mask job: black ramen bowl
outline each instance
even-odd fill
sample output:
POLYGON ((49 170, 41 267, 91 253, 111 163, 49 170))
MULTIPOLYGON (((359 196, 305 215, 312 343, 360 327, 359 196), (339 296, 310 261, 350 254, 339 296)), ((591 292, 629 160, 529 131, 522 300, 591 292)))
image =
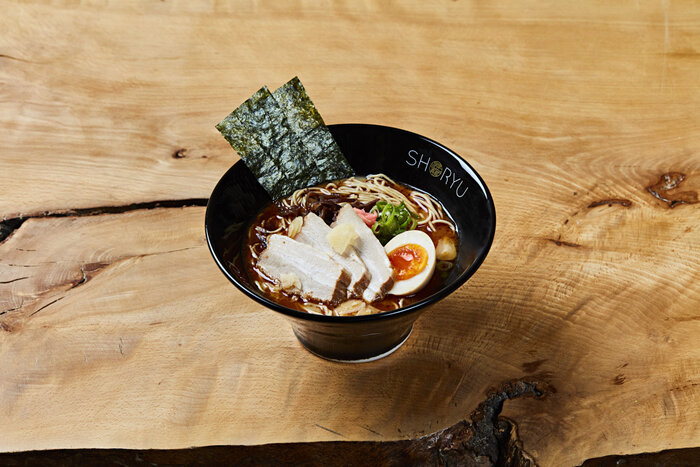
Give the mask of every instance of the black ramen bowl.
POLYGON ((247 296, 269 309, 283 314, 290 320, 293 331, 303 346, 316 355, 332 360, 354 362, 370 361, 388 355, 402 345, 408 337, 415 321, 421 313, 463 285, 482 263, 490 248, 495 230, 495 208, 486 184, 471 166, 455 153, 435 141, 404 130, 368 124, 339 124, 328 127, 348 160, 358 175, 383 173, 398 182, 428 193, 441 202, 455 223, 459 242, 457 259, 441 289, 422 300, 400 309, 372 315, 339 317, 309 314, 285 307, 267 298, 254 284, 240 260, 250 222, 272 200, 241 160, 228 170, 215 187, 208 203, 205 219, 206 238, 211 252, 223 274, 247 296))

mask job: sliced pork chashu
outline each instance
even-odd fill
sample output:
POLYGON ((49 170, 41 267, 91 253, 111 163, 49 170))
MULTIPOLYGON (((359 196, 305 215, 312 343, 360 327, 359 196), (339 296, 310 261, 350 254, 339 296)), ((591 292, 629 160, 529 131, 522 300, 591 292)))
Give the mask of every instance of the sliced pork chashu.
POLYGON ((393 285, 393 281, 391 264, 382 245, 371 230, 357 214, 350 205, 345 205, 339 211, 335 221, 332 226, 348 223, 354 227, 359 237, 354 246, 357 253, 371 275, 370 281, 363 293, 363 298, 368 302, 373 302, 381 299, 390 290, 393 285))
POLYGON ((268 237, 267 246, 258 259, 257 266, 268 276, 283 286, 291 287, 292 291, 300 293, 304 297, 315 299, 326 303, 335 304, 346 299, 347 295, 347 288, 351 279, 350 273, 326 254, 316 248, 283 235, 273 234, 268 237))
POLYGON ((332 229, 320 217, 313 213, 309 213, 304 218, 303 226, 298 234, 293 239, 300 242, 314 247, 330 256, 332 260, 338 263, 351 274, 351 280, 348 286, 348 297, 361 297, 370 282, 370 274, 355 250, 351 247, 342 255, 336 252, 331 246, 328 240, 328 235, 332 229))

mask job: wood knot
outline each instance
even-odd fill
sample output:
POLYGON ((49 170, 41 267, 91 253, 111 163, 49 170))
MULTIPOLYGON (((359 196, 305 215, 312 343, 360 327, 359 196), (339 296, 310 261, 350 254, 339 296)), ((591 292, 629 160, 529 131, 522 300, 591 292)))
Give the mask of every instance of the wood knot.
POLYGON ((187 157, 187 155, 185 154, 187 150, 185 148, 182 148, 175 150, 171 157, 174 159, 182 159, 187 157))
MULTIPOLYGON (((191 155, 187 153, 188 150, 184 148, 180 148, 173 152, 174 153, 170 156, 174 159, 182 159, 186 158, 191 159, 192 157, 191 155)), ((197 157, 200 159, 207 159, 210 157, 206 155, 202 155, 197 157)))
POLYGON ((668 204, 669 208, 673 208, 680 204, 694 204, 698 202, 698 193, 694 191, 687 191, 675 193, 667 193, 675 189, 686 180, 686 175, 679 172, 669 172, 663 174, 655 184, 651 185, 646 188, 648 192, 658 199, 668 204))

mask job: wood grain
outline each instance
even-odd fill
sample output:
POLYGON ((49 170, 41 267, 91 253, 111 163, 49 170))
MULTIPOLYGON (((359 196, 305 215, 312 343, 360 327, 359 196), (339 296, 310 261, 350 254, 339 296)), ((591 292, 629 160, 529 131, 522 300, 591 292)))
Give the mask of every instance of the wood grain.
POLYGON ((516 423, 524 448, 542 465, 573 465, 594 457, 700 446, 700 170, 700 8, 696 2, 453 2, 149 2, 2 2, 0 47, 0 214, 10 235, 0 245, 0 451, 85 447, 174 448, 219 444, 251 444, 329 440, 389 440, 413 438, 452 425, 474 409, 488 389, 518 378, 539 378, 557 390, 546 399, 509 401, 503 412, 516 423), (329 123, 364 122, 400 127, 430 136, 460 153, 482 174, 494 196, 499 223, 490 256, 469 283, 423 316, 405 346, 389 358, 367 365, 340 365, 318 359, 301 349, 284 319, 244 298, 219 274, 203 242, 203 213, 201 203, 236 156, 212 126, 262 84, 276 87, 297 74, 329 123), (114 213, 96 214, 94 207, 115 207, 114 213))

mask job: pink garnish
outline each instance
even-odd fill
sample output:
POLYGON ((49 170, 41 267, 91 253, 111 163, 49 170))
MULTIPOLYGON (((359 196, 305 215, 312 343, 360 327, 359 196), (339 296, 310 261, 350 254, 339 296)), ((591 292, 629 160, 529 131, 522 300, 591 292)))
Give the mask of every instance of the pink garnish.
POLYGON ((374 213, 367 212, 363 210, 358 208, 354 208, 354 209, 357 214, 364 222, 368 227, 372 227, 376 221, 378 215, 376 212, 374 213))

